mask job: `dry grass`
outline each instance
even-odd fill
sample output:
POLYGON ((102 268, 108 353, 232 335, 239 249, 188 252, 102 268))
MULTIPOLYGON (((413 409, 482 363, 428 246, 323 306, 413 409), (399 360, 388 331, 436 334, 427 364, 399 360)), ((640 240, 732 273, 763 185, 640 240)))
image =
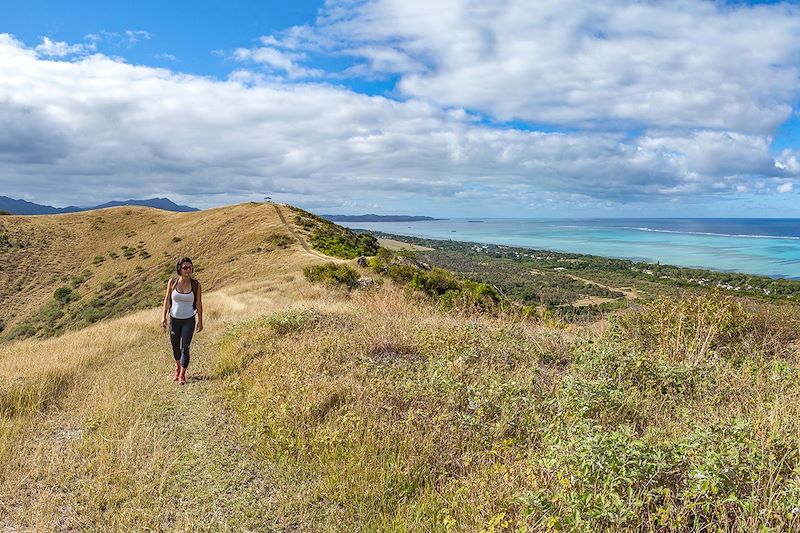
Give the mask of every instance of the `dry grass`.
MULTIPOLYGON (((169 218, 198 264, 206 268, 199 275, 206 286, 205 331, 195 336, 188 386, 181 388, 170 379, 173 366, 168 339, 158 324, 161 314, 155 309, 140 311, 50 339, 31 339, 0 344, 0 531, 108 530, 261 531, 270 524, 271 483, 264 465, 254 463, 241 443, 237 425, 220 401, 210 369, 215 366, 215 339, 233 324, 310 299, 324 302, 332 297, 328 290, 308 285, 302 275, 302 268, 319 260, 297 246, 279 247, 251 254, 250 248, 264 233, 271 235, 280 223, 271 205, 265 215, 255 206, 246 205, 211 211, 199 230, 197 221, 145 209, 113 210, 114 216, 129 217, 152 216, 169 218), (233 262, 226 253, 237 254, 233 262)), ((103 273, 107 262, 98 266, 93 279, 111 275, 116 269, 103 273)), ((173 246, 171 232, 159 237, 161 244, 173 246)), ((124 229, 123 223, 106 217, 106 225, 124 229)), ((91 256, 93 249, 88 247, 80 253, 91 256)), ((147 247, 156 251, 154 240, 147 247)))
POLYGON ((158 311, 142 311, 53 339, 8 343, 0 348, 0 380, 4 410, 0 430, 0 525, 11 531, 98 530, 261 531, 271 523, 272 485, 268 466, 255 462, 242 444, 239 428, 220 401, 212 370, 217 364, 216 339, 230 327, 266 312, 273 312, 307 299, 323 303, 331 298, 327 290, 307 285, 301 276, 278 274, 268 283, 264 280, 234 286, 207 294, 206 330, 195 337, 187 387, 180 387, 170 379, 173 366, 167 337, 158 325, 158 311))

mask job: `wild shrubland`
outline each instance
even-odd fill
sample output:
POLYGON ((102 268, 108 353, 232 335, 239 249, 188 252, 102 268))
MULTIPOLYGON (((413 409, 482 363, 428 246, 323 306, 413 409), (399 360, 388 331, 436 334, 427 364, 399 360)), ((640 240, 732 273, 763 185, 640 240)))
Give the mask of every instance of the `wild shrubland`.
POLYGON ((219 349, 228 361, 217 369, 225 380, 228 397, 239 412, 264 462, 277 465, 278 503, 286 527, 316 530, 588 531, 609 530, 681 531, 696 530, 783 530, 800 526, 800 407, 795 400, 800 390, 796 342, 800 338, 797 309, 761 305, 753 308, 719 294, 649 302, 640 310, 630 310, 597 331, 463 308, 447 312, 424 294, 387 286, 357 293, 338 313, 324 313, 309 306, 265 317, 226 336, 219 349))

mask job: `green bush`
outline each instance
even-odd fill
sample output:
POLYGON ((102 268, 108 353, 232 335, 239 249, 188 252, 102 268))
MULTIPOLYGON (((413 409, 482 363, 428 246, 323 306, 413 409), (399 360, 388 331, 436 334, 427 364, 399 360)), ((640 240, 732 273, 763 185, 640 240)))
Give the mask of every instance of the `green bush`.
POLYGON ((345 264, 326 263, 328 264, 311 266, 304 268, 304 274, 310 281, 319 282, 335 286, 344 286, 350 289, 355 288, 360 277, 359 273, 351 267, 345 264))
POLYGON ((72 288, 62 286, 58 288, 54 291, 53 296, 54 300, 60 304, 63 305, 77 299, 77 294, 73 292, 72 288))
POLYGON ((410 287, 420 290, 431 296, 440 296, 450 291, 460 291, 462 284, 452 273, 446 270, 438 268, 427 271, 417 270, 410 281, 410 287))
POLYGON ((366 234, 357 235, 349 230, 331 224, 330 226, 320 227, 312 233, 311 240, 312 246, 317 250, 327 255, 348 259, 356 258, 362 255, 374 255, 378 249, 377 240, 374 236, 366 234))

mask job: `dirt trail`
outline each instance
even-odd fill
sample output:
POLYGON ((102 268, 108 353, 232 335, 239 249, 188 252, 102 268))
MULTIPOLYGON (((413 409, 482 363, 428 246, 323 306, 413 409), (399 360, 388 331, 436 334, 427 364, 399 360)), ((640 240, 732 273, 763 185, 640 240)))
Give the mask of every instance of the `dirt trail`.
POLYGON ((214 376, 217 341, 227 328, 220 321, 194 337, 186 385, 182 386, 173 381, 174 370, 168 336, 157 325, 157 312, 152 311, 153 325, 139 343, 124 353, 111 354, 106 362, 81 376, 81 383, 31 424, 16 448, 15 480, 0 481, 0 531, 268 531, 274 529, 269 466, 259 461, 238 424, 237 416, 225 406, 225 383, 214 376))
MULTIPOLYGON (((568 274, 572 279, 586 283, 591 284, 614 291, 618 291, 624 294, 627 299, 635 299, 639 297, 637 292, 633 289, 629 287, 613 287, 591 280, 579 277, 579 276, 568 274)), ((598 297, 593 297, 597 299, 604 300, 598 297)), ((606 300, 611 301, 610 299, 604 299, 606 300)))

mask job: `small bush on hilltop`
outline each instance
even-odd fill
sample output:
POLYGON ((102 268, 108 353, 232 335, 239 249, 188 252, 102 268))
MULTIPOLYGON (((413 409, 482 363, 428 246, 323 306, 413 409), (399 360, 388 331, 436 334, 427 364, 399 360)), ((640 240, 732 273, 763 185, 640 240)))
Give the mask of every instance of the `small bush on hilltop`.
POLYGON ((310 281, 323 283, 334 286, 343 286, 349 289, 355 288, 360 277, 359 273, 351 267, 345 264, 328 263, 324 265, 315 265, 304 268, 304 274, 310 281))

